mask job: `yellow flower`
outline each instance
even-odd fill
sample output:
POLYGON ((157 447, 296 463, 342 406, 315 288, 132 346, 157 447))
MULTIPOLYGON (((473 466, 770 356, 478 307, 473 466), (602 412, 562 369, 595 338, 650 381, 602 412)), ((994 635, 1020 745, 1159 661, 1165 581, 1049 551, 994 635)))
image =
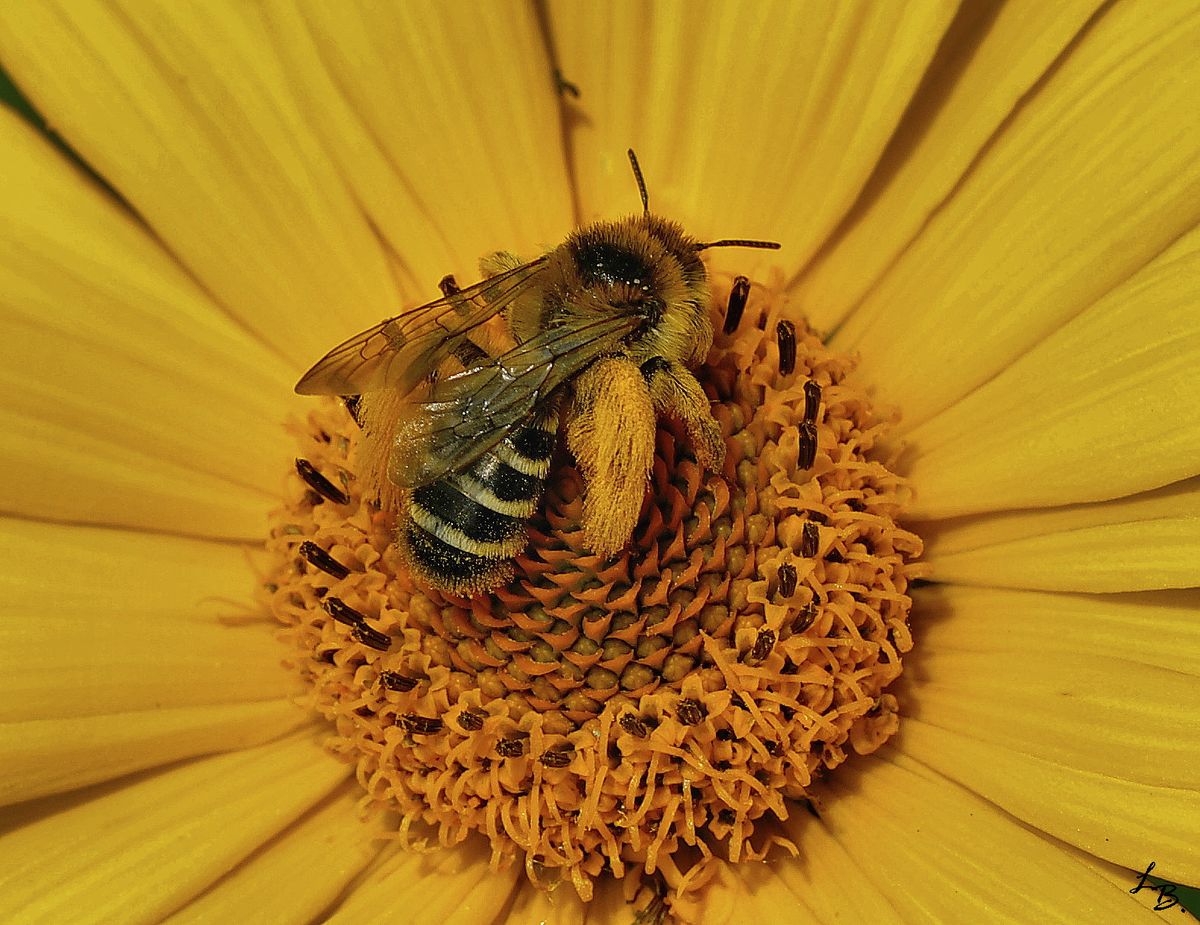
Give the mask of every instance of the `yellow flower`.
POLYGON ((1200 328, 1200 123, 1195 118, 1200 14, 1192 2, 948 4, 928 3, 384 6, 374 10, 330 4, 5 4, 0 10, 0 59, 51 126, 121 198, 111 197, 13 114, 0 112, 0 250, 4 621, 0 628, 0 909, 15 922, 207 921, 628 922, 633 914, 610 883, 586 910, 569 889, 540 894, 516 865, 492 874, 481 843, 419 855, 379 846, 390 820, 358 821, 359 786, 318 745, 323 732, 300 712, 270 624, 249 605, 266 513, 277 504, 293 450, 278 422, 309 407, 289 395, 297 375, 340 337, 425 298, 444 273, 471 280, 477 256, 501 247, 529 255, 562 239, 575 223, 636 208, 623 151, 634 146, 648 175, 653 207, 703 238, 752 234, 784 242, 781 252, 713 252, 718 269, 781 281, 792 306, 858 364, 878 403, 899 408, 899 463, 918 494, 910 513, 937 583, 918 591, 896 738, 827 778, 817 819, 799 811, 782 825, 801 857, 722 867, 687 913, 703 921, 1153 921, 1133 870, 1200 884, 1200 328), (554 67, 582 91, 578 100, 555 88, 554 67))

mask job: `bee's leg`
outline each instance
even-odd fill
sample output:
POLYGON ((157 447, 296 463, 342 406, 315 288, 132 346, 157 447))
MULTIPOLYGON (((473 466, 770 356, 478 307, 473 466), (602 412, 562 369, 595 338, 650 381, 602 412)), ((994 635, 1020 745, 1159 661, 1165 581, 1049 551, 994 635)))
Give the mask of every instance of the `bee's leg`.
POLYGON ((662 357, 653 357, 640 366, 656 414, 668 414, 680 420, 684 425, 700 466, 713 470, 719 469, 724 460, 725 446, 718 424, 712 414, 710 401, 695 377, 685 366, 671 363, 662 357))
POLYGON ((573 411, 567 429, 567 443, 585 479, 582 523, 585 542, 597 554, 608 556, 620 550, 628 541, 637 522, 645 496, 654 459, 656 415, 646 382, 638 365, 624 357, 606 357, 596 362, 576 378, 573 411))

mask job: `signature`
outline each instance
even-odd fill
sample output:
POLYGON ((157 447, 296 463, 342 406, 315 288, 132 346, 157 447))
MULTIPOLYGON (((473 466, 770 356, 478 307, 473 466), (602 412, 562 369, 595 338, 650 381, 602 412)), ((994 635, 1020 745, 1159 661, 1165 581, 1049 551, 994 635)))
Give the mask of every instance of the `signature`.
POLYGON ((1151 861, 1145 870, 1138 875, 1138 882, 1129 892, 1134 895, 1144 889, 1157 890, 1157 898, 1153 910, 1162 911, 1177 907, 1187 915, 1188 911, 1176 896, 1178 885, 1157 877, 1151 878, 1151 873, 1157 864, 1151 861))

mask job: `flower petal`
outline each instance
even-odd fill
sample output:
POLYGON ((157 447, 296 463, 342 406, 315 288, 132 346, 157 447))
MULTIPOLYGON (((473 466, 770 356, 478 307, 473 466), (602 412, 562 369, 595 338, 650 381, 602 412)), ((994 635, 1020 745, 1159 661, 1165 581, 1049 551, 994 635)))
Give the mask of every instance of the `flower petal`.
POLYGON ((478 278, 478 258, 501 249, 531 257, 562 239, 571 228, 571 191, 563 157, 560 112, 549 63, 532 4, 511 2, 482 4, 403 3, 384 8, 311 2, 298 5, 282 0, 266 6, 271 37, 294 85, 306 100, 306 116, 340 168, 365 214, 401 265, 408 297, 430 299, 438 278, 453 271, 463 284, 478 278))
POLYGON ((1195 47, 1200 38, 1200 12, 1190 0, 1141 5, 1112 4, 1066 58, 1036 89, 955 192, 830 342, 839 349, 861 351, 863 371, 904 411, 906 427, 917 426, 983 383, 1091 303, 1134 274, 1200 219, 1200 120, 1190 118, 1200 66, 1195 47))
MULTIPOLYGON (((845 767, 831 778, 829 799, 821 801, 821 821, 906 921, 1112 922, 1154 922, 1129 894, 1112 888, 1107 882, 992 805, 914 761, 889 749, 889 760, 874 760, 858 774, 845 767)), ((795 814, 787 826, 798 844, 817 823, 803 814, 795 814)))
POLYGON ((0 383, 5 395, 0 420, 5 435, 0 463, 9 475, 3 482, 3 508, 33 516, 118 523, 214 535, 256 536, 287 459, 287 441, 278 425, 290 390, 289 373, 276 357, 245 333, 190 279, 152 237, 30 128, 7 111, 0 111, 0 383))
POLYGON ((267 30, 257 6, 238 4, 110 4, 80 1, 57 4, 5 4, 0 11, 0 53, 15 79, 61 135, 119 191, 208 290, 237 317, 300 369, 327 350, 331 334, 386 315, 396 305, 396 291, 380 246, 334 166, 307 125, 276 56, 271 53, 267 30))
POLYGON ((75 789, 186 758, 252 747, 277 738, 306 722, 306 714, 288 699, 251 703, 149 710, 140 712, 7 723, 0 723, 0 756, 5 770, 0 782, 0 806, 75 789))
POLYGON ((1040 650, 1067 659, 1079 652, 1094 653, 1122 661, 1130 661, 1200 677, 1200 590, 1106 594, 1060 594, 945 585, 937 585, 918 590, 915 608, 921 622, 921 647, 986 654, 1000 660, 1010 660, 1028 651, 1040 650))
POLYGON ((253 913, 273 922, 314 922, 381 851, 379 838, 390 818, 383 814, 373 814, 362 820, 357 805, 362 792, 356 784, 349 782, 198 897, 165 921, 170 925, 206 925, 213 922, 249 921, 253 913))
POLYGON ((1095 0, 1049 3, 1038 0, 1018 0, 1002 4, 963 4, 947 33, 909 108, 859 200, 833 239, 804 273, 794 291, 813 327, 826 331, 841 322, 920 231, 923 224, 943 202, 1007 118, 1101 4, 1095 0))
POLYGON ((523 867, 515 864, 496 872, 489 869, 489 850, 482 838, 474 837, 454 848, 440 848, 427 853, 398 847, 385 857, 353 890, 327 921, 331 925, 373 925, 403 921, 412 925, 489 925, 517 887, 517 878, 524 875, 523 867))
POLYGON ((284 653, 267 625, 230 625, 231 614, 243 622, 253 578, 245 552, 237 547, 166 536, 36 523, 0 518, 0 558, 10 564, 0 579, 0 722, 49 720, 218 704, 251 703, 287 697, 295 690, 296 677, 280 665, 284 653))
POLYGON ((0 906, 14 921, 155 923, 199 892, 313 806, 346 777, 346 769, 316 746, 307 735, 261 747, 193 762, 130 782, 125 786, 55 812, 53 804, 47 804, 49 815, 7 832, 0 841, 0 906))
MULTIPOLYGON (((902 725, 901 748, 910 755, 985 797, 1016 817, 1084 850, 1123 866, 1141 869, 1150 858, 1159 861, 1163 876, 1185 882, 1200 882, 1200 849, 1193 835, 1200 830, 1200 742, 1191 734, 1200 701, 1196 675, 1186 671, 1200 656, 1193 615, 1154 606, 1156 594, 1117 602, 1112 620, 1128 620, 1131 638, 1146 634, 1170 653, 1179 647, 1181 669, 1142 662, 1136 642, 1127 653, 1119 642, 1095 649, 1104 639, 1089 636, 1087 627, 1054 646, 1054 638, 1094 609, 1087 598, 1063 597, 1064 615, 1039 634, 1020 628, 1030 616, 1019 613, 1022 602, 1052 597, 945 588, 932 595, 935 606, 921 642, 921 656, 906 670, 903 697, 910 715, 902 725), (1192 621, 1192 631, 1179 638, 1155 633, 1172 627, 1172 619, 1192 621), (1004 620, 1004 603, 1016 627, 1010 635, 1004 622, 989 634, 985 624, 1004 620)), ((1179 595, 1167 595, 1164 604, 1179 603, 1179 595)))
POLYGON ((1025 589, 1111 592, 1200 587, 1200 477, 1129 498, 1093 504, 969 517, 943 522, 921 533, 927 540, 927 557, 938 581, 1025 589))
POLYGON ((605 922, 605 918, 593 919, 591 904, 584 904, 569 883, 563 883, 551 891, 544 890, 527 881, 518 884, 515 901, 505 914, 495 920, 495 925, 528 925, 533 922, 539 925, 584 925, 585 921, 605 922))
POLYGON ((915 458, 907 472, 918 489, 915 517, 945 516, 984 510, 1101 500, 1156 487, 1200 472, 1200 314, 1195 307, 1200 284, 1200 228, 1192 230, 1129 280, 1047 338, 991 380, 908 434, 915 458))
MULTIPOLYGON (((795 2, 779 1, 753 4, 688 4, 685 16, 676 8, 642 4, 550 4, 550 26, 563 74, 582 91, 574 107, 582 114, 570 139, 584 219, 630 210, 637 201, 623 151, 632 145, 640 156, 654 210, 683 221, 702 238, 778 236, 786 248, 772 262, 794 271, 805 264, 854 200, 899 121, 957 5, 932 1, 920 4, 795 2)), ((714 257, 745 269, 755 258, 737 250, 734 257, 714 257)))

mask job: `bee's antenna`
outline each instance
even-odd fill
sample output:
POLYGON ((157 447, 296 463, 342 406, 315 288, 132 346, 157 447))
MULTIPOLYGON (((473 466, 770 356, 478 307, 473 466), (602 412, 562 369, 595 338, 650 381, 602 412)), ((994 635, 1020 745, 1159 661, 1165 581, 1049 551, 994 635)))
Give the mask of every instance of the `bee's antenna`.
POLYGON ((743 247, 765 249, 781 249, 781 244, 776 242, 742 239, 724 239, 716 241, 696 245, 696 250, 699 251, 715 247, 743 247))
POLYGON ((635 177, 639 190, 643 206, 644 214, 648 214, 648 194, 642 173, 636 155, 631 147, 627 152, 635 177))

